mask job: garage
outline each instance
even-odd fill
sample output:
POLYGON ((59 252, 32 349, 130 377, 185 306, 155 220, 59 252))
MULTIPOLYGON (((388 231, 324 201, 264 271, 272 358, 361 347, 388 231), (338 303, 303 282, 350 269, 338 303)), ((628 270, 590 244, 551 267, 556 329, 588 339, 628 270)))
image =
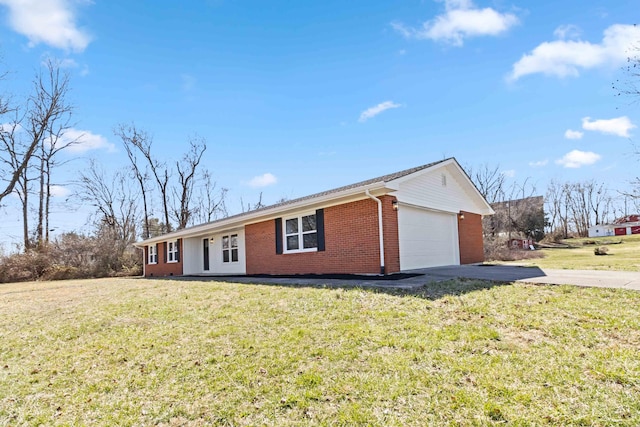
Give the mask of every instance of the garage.
POLYGON ((458 244, 457 219, 456 214, 434 211, 412 206, 402 205, 398 211, 398 222, 400 265, 401 270, 408 270, 438 266, 459 264, 460 258, 458 244))

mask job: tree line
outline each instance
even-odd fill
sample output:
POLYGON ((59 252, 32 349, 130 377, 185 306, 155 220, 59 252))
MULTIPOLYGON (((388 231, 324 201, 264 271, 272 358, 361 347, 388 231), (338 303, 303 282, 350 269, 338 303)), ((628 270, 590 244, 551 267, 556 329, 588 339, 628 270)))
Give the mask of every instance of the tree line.
POLYGON ((94 207, 92 231, 87 234, 69 232, 51 240, 51 204, 56 174, 60 166, 71 160, 64 153, 70 153, 73 146, 83 143, 82 136, 72 137, 74 107, 70 101, 70 76, 53 60, 47 60, 35 76, 28 95, 20 101, 3 93, 0 99, 0 206, 6 206, 10 195, 17 195, 22 226, 21 253, 0 259, 0 281, 33 279, 43 277, 64 278, 139 273, 141 256, 131 245, 139 238, 146 238, 184 228, 197 223, 208 222, 227 215, 226 202, 227 189, 217 186, 212 173, 201 163, 207 147, 207 140, 197 135, 186 139, 186 150, 178 160, 168 161, 159 157, 151 135, 134 124, 117 124, 113 134, 119 139, 128 159, 128 166, 115 170, 107 170, 97 160, 90 160, 86 168, 81 168, 72 184, 74 190, 70 198, 82 205, 94 207))
POLYGON ((554 240, 572 237, 586 237, 591 226, 610 223, 617 218, 640 211, 640 198, 634 193, 612 190, 603 183, 594 179, 577 182, 551 180, 545 189, 539 191, 531 182, 531 178, 527 178, 523 181, 507 184, 507 178, 498 165, 483 164, 478 167, 465 167, 466 171, 478 190, 494 208, 496 214, 484 219, 484 237, 495 238, 499 235, 517 238, 533 238, 538 241, 547 236, 554 240))

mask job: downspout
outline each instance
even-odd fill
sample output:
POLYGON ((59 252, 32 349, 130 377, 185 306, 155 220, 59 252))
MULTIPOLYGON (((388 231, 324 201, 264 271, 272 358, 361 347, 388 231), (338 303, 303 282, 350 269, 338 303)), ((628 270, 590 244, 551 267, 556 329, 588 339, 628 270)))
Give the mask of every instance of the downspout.
POLYGON ((384 247, 383 224, 382 201, 376 197, 370 194, 368 189, 364 192, 368 197, 377 202, 378 208, 379 237, 380 251, 380 274, 385 274, 385 266, 384 247))

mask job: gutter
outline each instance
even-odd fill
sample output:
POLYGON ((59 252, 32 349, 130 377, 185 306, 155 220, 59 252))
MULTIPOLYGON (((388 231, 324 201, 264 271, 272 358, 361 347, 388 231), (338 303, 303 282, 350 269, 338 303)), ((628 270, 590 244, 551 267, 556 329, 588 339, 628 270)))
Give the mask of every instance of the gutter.
POLYGON ((366 195, 377 203, 378 207, 378 215, 379 233, 380 255, 380 274, 385 275, 385 264, 384 247, 383 226, 382 201, 378 198, 370 194, 369 189, 366 189, 365 192, 366 195))

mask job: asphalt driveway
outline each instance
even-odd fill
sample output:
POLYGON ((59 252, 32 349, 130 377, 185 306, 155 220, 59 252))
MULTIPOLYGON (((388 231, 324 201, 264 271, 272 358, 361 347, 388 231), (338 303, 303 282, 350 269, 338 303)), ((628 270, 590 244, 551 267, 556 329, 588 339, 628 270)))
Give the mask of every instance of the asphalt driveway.
MULTIPOLYGON (((369 279, 365 276, 355 276, 351 278, 331 278, 319 276, 315 277, 304 276, 298 277, 267 277, 230 276, 214 277, 218 280, 243 283, 319 286, 317 285, 389 288, 409 289, 456 278, 464 278, 477 279, 501 282, 520 282, 548 284, 631 289, 640 291, 640 272, 605 271, 587 270, 563 270, 541 269, 537 267, 530 267, 499 265, 477 265, 447 266, 407 271, 399 280, 380 280, 373 277, 369 279)), ((202 280, 202 277, 193 278, 202 280)))

